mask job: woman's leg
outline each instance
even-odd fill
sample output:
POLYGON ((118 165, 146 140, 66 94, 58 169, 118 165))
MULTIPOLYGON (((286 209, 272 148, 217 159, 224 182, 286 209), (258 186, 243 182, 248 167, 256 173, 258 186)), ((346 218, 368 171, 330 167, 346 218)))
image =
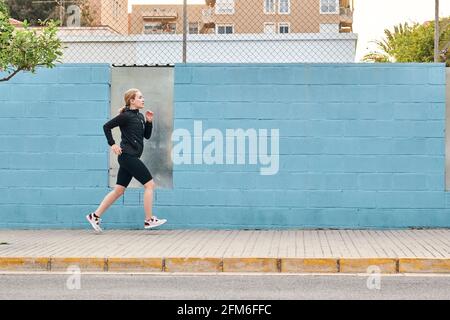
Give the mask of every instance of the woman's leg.
POLYGON ((152 179, 150 181, 144 184, 145 191, 144 192, 144 204, 145 218, 148 222, 152 217, 153 194, 154 187, 155 185, 152 179))
POLYGON ((108 194, 105 197, 95 212, 96 216, 100 217, 114 202, 124 194, 126 188, 120 185, 116 185, 114 189, 108 194))
POLYGON ((123 166, 124 170, 130 174, 139 181, 143 185, 145 189, 144 194, 144 202, 145 220, 150 220, 153 216, 152 212, 153 198, 153 192, 155 185, 151 174, 148 169, 145 165, 139 158, 131 156, 123 156, 122 159, 121 167, 123 166))

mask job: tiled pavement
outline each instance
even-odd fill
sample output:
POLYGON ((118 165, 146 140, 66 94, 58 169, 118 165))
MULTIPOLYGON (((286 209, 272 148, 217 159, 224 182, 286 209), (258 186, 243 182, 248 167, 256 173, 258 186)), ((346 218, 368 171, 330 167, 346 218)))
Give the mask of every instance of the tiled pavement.
POLYGON ((427 230, 138 230, 112 230, 99 234, 86 230, 0 230, 0 270, 8 271, 21 270, 56 270, 56 266, 64 266, 77 263, 77 259, 82 259, 81 269, 105 271, 151 271, 220 272, 224 271, 293 272, 365 272, 368 266, 379 265, 381 272, 450 272, 450 229, 429 229, 427 230))

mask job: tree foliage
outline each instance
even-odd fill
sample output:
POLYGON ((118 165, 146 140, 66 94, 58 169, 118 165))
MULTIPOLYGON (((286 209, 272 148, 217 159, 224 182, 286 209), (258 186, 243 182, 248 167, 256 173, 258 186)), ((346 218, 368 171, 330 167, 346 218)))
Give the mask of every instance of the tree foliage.
MULTIPOLYGON (((385 28, 385 39, 375 41, 378 50, 370 53, 364 56, 363 61, 370 62, 434 62, 434 34, 435 28, 434 21, 422 24, 414 23, 412 26, 406 23, 395 26, 393 31, 385 28)), ((450 66, 450 56, 448 53, 450 45, 450 18, 441 19, 439 24, 440 32, 439 50, 441 62, 446 62, 447 66, 450 66)))
POLYGON ((88 0, 78 0, 64 1, 64 6, 61 8, 62 0, 47 0, 49 3, 42 3, 29 0, 5 0, 10 12, 12 18, 22 21, 27 20, 31 26, 40 26, 39 20, 43 21, 49 19, 58 20, 64 25, 65 20, 67 17, 67 10, 70 5, 77 5, 81 11, 81 26, 92 26, 93 20, 90 6, 88 0), (62 9, 62 15, 60 14, 62 9))
POLYGON ((11 17, 20 21, 27 20, 31 26, 39 26, 39 20, 43 21, 53 17, 51 17, 55 8, 55 3, 36 3, 31 0, 6 0, 5 2, 9 10, 11 17))
POLYGON ((21 71, 29 71, 34 73, 38 66, 43 66, 51 69, 62 55, 62 45, 60 41, 57 37, 57 22, 52 20, 40 22, 41 28, 31 28, 26 20, 23 24, 23 28, 14 28, 9 21, 9 11, 4 2, 4 0, 0 0, 0 72, 3 72, 0 76, 0 81, 7 81, 21 71))

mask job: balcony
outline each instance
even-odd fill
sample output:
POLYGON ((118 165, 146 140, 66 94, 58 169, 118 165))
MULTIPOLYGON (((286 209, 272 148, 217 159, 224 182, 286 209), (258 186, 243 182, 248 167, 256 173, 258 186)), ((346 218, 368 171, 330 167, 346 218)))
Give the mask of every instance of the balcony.
POLYGON ((175 20, 178 18, 178 14, 176 10, 164 9, 153 9, 153 10, 145 12, 141 15, 144 20, 175 20))

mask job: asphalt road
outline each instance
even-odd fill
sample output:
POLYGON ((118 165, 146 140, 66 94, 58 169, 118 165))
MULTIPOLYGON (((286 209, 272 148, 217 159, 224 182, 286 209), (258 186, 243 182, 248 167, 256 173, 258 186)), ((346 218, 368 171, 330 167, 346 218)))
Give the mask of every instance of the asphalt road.
POLYGON ((157 299, 172 300, 176 299, 205 300, 213 299, 240 300, 262 300, 339 299, 450 299, 450 275, 392 275, 379 277, 366 275, 302 275, 292 274, 288 275, 246 274, 101 274, 78 274, 75 269, 72 273, 8 274, 0 274, 0 300, 26 299, 65 300, 80 299, 139 299, 157 299))

